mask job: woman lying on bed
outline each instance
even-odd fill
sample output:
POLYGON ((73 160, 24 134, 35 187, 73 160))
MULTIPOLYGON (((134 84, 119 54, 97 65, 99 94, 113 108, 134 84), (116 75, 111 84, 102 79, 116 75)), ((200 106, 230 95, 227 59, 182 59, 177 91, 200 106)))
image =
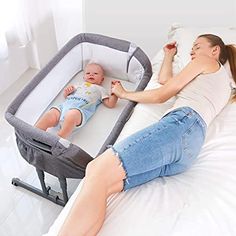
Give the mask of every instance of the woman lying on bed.
POLYGON ((191 61, 180 73, 175 76, 172 75, 172 64, 173 58, 177 51, 174 43, 164 47, 165 54, 158 81, 164 85, 160 88, 138 92, 129 92, 124 89, 121 84, 116 83, 113 88, 113 93, 121 98, 142 103, 162 103, 177 94, 177 98, 172 108, 167 111, 160 121, 130 136, 107 150, 101 155, 93 161, 88 164, 84 181, 82 188, 70 212, 59 233, 60 236, 69 236, 96 235, 102 226, 105 216, 107 199, 111 194, 127 190, 134 187, 145 183, 161 176, 168 176, 180 173, 188 169, 194 162, 199 153, 204 142, 206 128, 228 102, 231 95, 231 90, 228 75, 223 66, 228 59, 234 79, 236 81, 236 65, 234 64, 236 59, 236 49, 231 45, 225 46, 223 42, 218 36, 207 34, 198 37, 193 45, 191 53, 191 61))

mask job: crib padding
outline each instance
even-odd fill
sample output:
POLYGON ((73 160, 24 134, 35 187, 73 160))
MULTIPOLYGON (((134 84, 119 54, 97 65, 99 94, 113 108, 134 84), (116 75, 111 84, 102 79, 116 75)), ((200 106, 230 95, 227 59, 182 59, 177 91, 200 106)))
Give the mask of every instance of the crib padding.
MULTIPOLYGON (((83 70, 84 66, 90 62, 95 62, 102 65, 105 71, 107 76, 115 77, 116 78, 133 82, 137 82, 143 78, 145 71, 142 63, 148 59, 144 58, 142 61, 143 55, 144 54, 140 49, 129 42, 93 34, 83 34, 75 37, 64 46, 61 50, 35 78, 28 88, 24 89, 24 94, 17 99, 16 106, 16 116, 30 124, 34 124, 41 113, 53 100, 55 97, 70 80, 75 75, 83 70), (31 111, 31 116, 29 116, 27 111, 31 111), (34 105, 37 101, 37 106, 34 105), (139 60, 142 60, 141 64, 139 60)), ((151 71, 150 66, 149 64, 149 70, 151 71)))
MULTIPOLYGON (((53 134, 38 129, 33 126, 42 113, 62 90, 66 84, 70 82, 77 73, 81 72, 87 63, 92 62, 98 63, 102 65, 107 75, 120 79, 126 80, 137 84, 136 90, 144 90, 152 75, 151 63, 146 55, 141 49, 130 42, 101 35, 86 33, 80 34, 71 39, 57 54, 32 80, 20 93, 13 101, 8 108, 5 114, 7 121, 14 127, 19 150, 23 158, 39 170, 45 171, 60 178, 82 178, 87 164, 94 159, 88 153, 76 145, 53 134)), ((135 105, 133 102, 128 102, 122 113, 99 153, 104 150, 108 144, 113 144, 127 120, 135 105)))

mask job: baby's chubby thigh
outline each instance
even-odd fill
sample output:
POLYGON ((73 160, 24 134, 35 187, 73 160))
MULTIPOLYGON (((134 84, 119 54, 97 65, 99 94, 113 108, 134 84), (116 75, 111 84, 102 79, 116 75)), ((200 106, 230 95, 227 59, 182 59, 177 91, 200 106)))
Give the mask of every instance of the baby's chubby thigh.
POLYGON ((65 114, 64 118, 64 122, 67 122, 72 124, 76 126, 79 126, 81 124, 82 120, 82 115, 81 111, 75 108, 71 108, 73 109, 69 109, 65 114))
POLYGON ((55 124, 56 125, 59 121, 61 112, 58 108, 54 107, 53 107, 47 112, 46 116, 50 121, 50 122, 55 124))
POLYGON ((77 101, 65 101, 63 104, 63 106, 61 114, 61 118, 60 120, 64 122, 66 121, 66 122, 74 124, 76 126, 80 125, 82 121, 82 114, 79 108, 80 108, 80 103, 79 105, 77 101))

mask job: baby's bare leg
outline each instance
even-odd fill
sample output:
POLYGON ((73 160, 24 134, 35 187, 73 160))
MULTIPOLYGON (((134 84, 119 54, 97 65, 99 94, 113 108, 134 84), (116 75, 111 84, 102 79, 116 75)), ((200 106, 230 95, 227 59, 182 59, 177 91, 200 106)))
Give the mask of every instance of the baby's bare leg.
POLYGON ((80 111, 76 109, 72 109, 68 111, 65 116, 64 121, 61 128, 58 133, 59 136, 63 138, 67 138, 72 132, 72 131, 76 126, 81 124, 82 119, 82 115, 80 111))
POLYGON ((47 112, 39 119, 35 125, 38 128, 46 131, 47 129, 47 128, 56 126, 58 124, 60 116, 60 111, 54 108, 51 109, 47 112))

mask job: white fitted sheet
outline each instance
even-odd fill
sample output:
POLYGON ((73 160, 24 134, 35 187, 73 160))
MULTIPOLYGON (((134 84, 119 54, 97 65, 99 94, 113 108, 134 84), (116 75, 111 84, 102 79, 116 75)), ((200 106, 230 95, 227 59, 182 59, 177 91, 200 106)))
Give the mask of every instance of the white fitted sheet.
MULTIPOLYGON (((113 195, 108 201, 106 217, 104 224, 98 236, 142 236, 146 235, 151 236, 219 236, 232 236, 236 235, 236 104, 228 104, 208 128, 205 143, 199 156, 195 164, 186 172, 175 176, 159 178, 144 185, 135 188, 128 191, 113 195)), ((130 119, 125 126, 119 138, 121 139, 142 128, 154 122, 171 106, 173 99, 172 99, 163 104, 159 105, 138 104, 135 109, 130 119)), ((65 218, 81 188, 83 182, 82 180, 77 189, 48 232, 47 236, 56 236, 63 223, 65 218)), ((153 67, 155 71, 159 71, 160 65, 161 51, 154 60, 153 67)), ((152 88, 158 86, 155 72, 147 88, 152 88)), ((174 70, 178 71, 178 64, 174 64, 174 70)))
MULTIPOLYGON (((119 99, 115 107, 110 109, 106 107, 102 104, 100 104, 95 113, 89 120, 84 127, 75 129, 72 133, 68 138, 70 142, 78 146, 94 157, 96 156, 102 146, 118 119, 128 101, 119 99)), ((83 72, 78 73, 68 84, 77 86, 83 82, 83 72)), ((102 85, 107 91, 110 95, 111 89, 111 84, 112 80, 117 80, 116 78, 105 76, 105 79, 102 85)), ((46 110, 48 110, 53 106, 57 105, 61 103, 65 100, 63 96, 62 90, 58 95, 47 108, 46 110)), ((122 80, 123 84, 132 91, 137 87, 137 84, 122 80)), ((60 128, 59 124, 57 127, 48 129, 49 132, 53 133, 57 133, 60 128)))

